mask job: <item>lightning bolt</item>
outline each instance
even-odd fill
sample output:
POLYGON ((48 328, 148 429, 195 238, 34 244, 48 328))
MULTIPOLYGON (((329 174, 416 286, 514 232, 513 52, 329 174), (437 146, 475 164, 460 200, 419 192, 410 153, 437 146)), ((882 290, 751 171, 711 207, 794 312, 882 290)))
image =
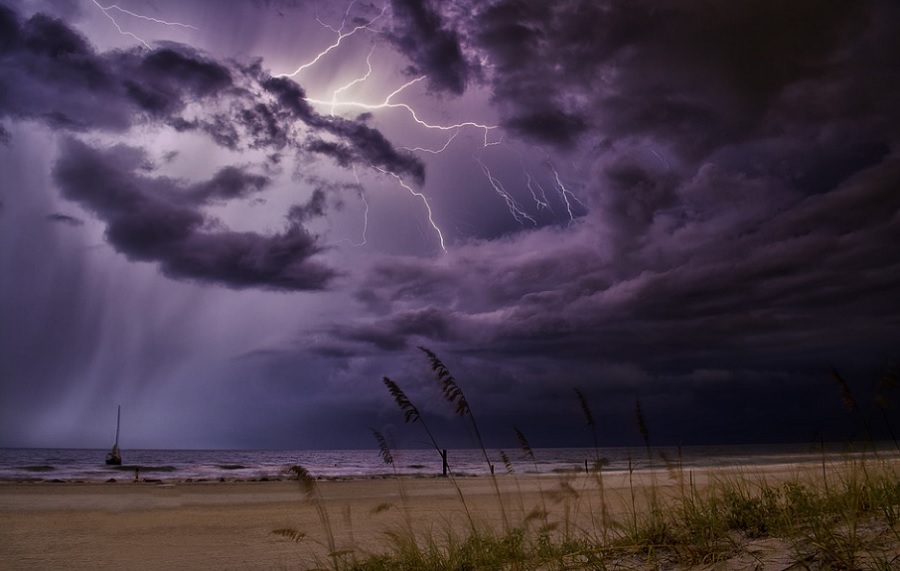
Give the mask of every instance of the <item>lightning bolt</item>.
MULTIPOLYGON (((474 127, 484 130, 484 147, 500 144, 502 138, 492 142, 488 138, 489 131, 498 127, 469 121, 452 125, 443 125, 431 124, 419 118, 416 112, 410 105, 403 103, 392 103, 392 99, 411 86, 427 78, 427 76, 420 76, 404 84, 392 92, 380 103, 368 103, 353 101, 338 101, 338 96, 352 87, 369 79, 373 72, 371 61, 375 48, 373 45, 366 57, 366 73, 335 89, 332 93, 330 101, 306 97, 307 102, 318 105, 329 106, 331 116, 335 115, 336 106, 352 106, 370 110, 401 108, 407 111, 416 123, 428 129, 435 129, 445 131, 453 131, 449 138, 440 149, 434 150, 418 147, 400 147, 412 151, 422 151, 434 154, 438 154, 444 151, 456 137, 463 127, 474 127)), ((330 50, 326 49, 317 56, 318 59, 330 50)), ((312 63, 303 65, 308 67, 312 63)))
POLYGON ((178 22, 172 22, 151 17, 135 13, 123 8, 116 4, 105 6, 101 5, 97 0, 91 0, 114 25, 120 34, 130 37, 142 44, 147 48, 151 49, 150 44, 133 33, 123 29, 115 18, 110 13, 110 11, 116 11, 134 18, 145 20, 154 23, 172 27, 180 27, 195 30, 200 29, 192 25, 178 22))
POLYGON ((483 172, 494 189, 504 200, 513 218, 520 224, 524 224, 525 219, 537 226, 536 220, 522 210, 514 199, 503 186, 501 182, 492 175, 488 167, 479 159, 475 156, 475 160, 481 167, 483 172))
POLYGON ((420 147, 406 147, 408 146, 400 147, 411 152, 424 152, 436 155, 444 152, 458 135, 462 131, 456 128, 442 147, 438 149, 431 149, 420 147))
POLYGON ((365 81, 372 75, 373 70, 371 63, 371 57, 374 52, 375 47, 373 45, 366 58, 367 72, 362 76, 352 80, 346 84, 338 88, 332 93, 331 108, 330 115, 335 116, 335 108, 337 105, 337 100, 338 94, 344 92, 354 85, 365 81))
POLYGON ((650 148, 650 152, 658 158, 664 165, 667 170, 670 168, 669 162, 659 153, 655 150, 650 148))
POLYGON ((368 218, 369 210, 369 205, 366 198, 356 170, 356 166, 354 164, 353 171, 360 197, 365 207, 364 213, 362 237, 362 242, 358 246, 366 245, 367 241, 368 218))
MULTIPOLYGON (((367 111, 379 111, 394 110, 404 112, 415 124, 424 129, 448 134, 446 140, 439 147, 408 146, 400 147, 412 152, 421 152, 437 155, 446 151, 464 128, 482 130, 484 147, 502 144, 504 138, 491 135, 500 127, 476 121, 467 120, 449 124, 432 122, 422 117, 412 105, 398 100, 408 90, 427 79, 425 75, 413 78, 390 92, 381 100, 357 100, 344 97, 351 88, 369 80, 374 72, 372 62, 374 46, 366 56, 364 73, 331 91, 330 95, 323 97, 306 96, 305 101, 334 116, 341 110, 357 109, 367 111)), ((383 5, 380 14, 355 26, 351 24, 351 13, 357 0, 350 0, 339 25, 331 25, 323 21, 317 12, 316 19, 319 24, 334 34, 333 41, 307 61, 291 71, 275 76, 293 78, 321 62, 327 56, 341 47, 348 38, 364 30, 376 33, 381 33, 374 25, 388 13, 388 4, 383 5)), ((494 189, 504 200, 513 218, 523 226, 527 220, 537 226, 536 220, 522 209, 512 196, 484 163, 475 158, 494 189)), ((443 251, 447 251, 444 235, 434 218, 434 213, 426 196, 409 185, 396 173, 371 165, 375 170, 392 177, 413 196, 421 200, 427 211, 429 223, 437 234, 443 251)), ((526 173, 528 188, 539 208, 550 208, 543 188, 526 173)), ((360 195, 366 206, 366 226, 368 223, 368 204, 364 196, 360 195)), ((568 196, 565 190, 563 194, 568 206, 568 196)))
POLYGON ((362 241, 359 243, 352 242, 351 240, 345 239, 341 240, 341 242, 347 242, 356 247, 360 247, 367 244, 367 236, 368 222, 369 206, 361 183, 355 165, 353 165, 353 172, 356 183, 358 194, 365 207, 363 217, 362 241))
MULTIPOLYGON (((387 4, 383 5, 381 12, 371 20, 347 30, 347 22, 356 0, 351 0, 345 12, 339 27, 332 26, 324 22, 317 14, 316 19, 318 23, 335 34, 335 40, 307 62, 299 66, 292 72, 279 74, 274 77, 294 77, 309 68, 315 65, 330 53, 341 46, 345 39, 363 30, 378 32, 371 26, 386 14, 388 8, 387 4)), ((337 100, 340 94, 352 87, 367 80, 373 72, 371 57, 374 51, 374 46, 366 57, 366 73, 337 88, 332 92, 330 100, 306 98, 307 102, 328 107, 333 117, 338 106, 354 104, 337 100)), ((443 233, 435 221, 432 209, 425 195, 411 187, 397 174, 371 164, 373 169, 392 177, 412 195, 420 199, 426 208, 429 223, 437 234, 442 251, 447 251, 443 233)), ((394 104, 389 100, 410 86, 426 78, 422 76, 407 83, 388 95, 383 105, 374 105, 361 103, 355 105, 369 109, 380 109, 401 106, 406 108, 419 123, 430 128, 441 128, 441 126, 431 126, 419 120, 412 108, 404 104, 394 104)), ((365 242, 368 223, 368 203, 364 195, 359 193, 366 207, 365 212, 363 235, 363 245, 365 242)))
POLYGON ((360 247, 367 244, 367 235, 368 225, 369 205, 355 165, 352 165, 353 172, 356 183, 356 187, 357 193, 364 206, 362 237, 362 241, 358 243, 346 238, 341 239, 337 242, 340 244, 347 243, 355 247, 360 247))
POLYGON ((362 246, 367 244, 368 215, 369 213, 369 205, 365 196, 365 194, 360 188, 359 196, 365 206, 364 215, 363 227, 362 234, 362 242, 354 245, 358 246, 362 246))
POLYGON ((484 131, 484 146, 499 144, 499 140, 495 142, 489 141, 489 132, 499 127, 470 121, 466 121, 450 125, 433 124, 423 120, 419 117, 414 108, 405 103, 397 103, 390 101, 395 97, 410 87, 427 78, 423 75, 409 81, 393 91, 380 103, 368 103, 356 101, 344 101, 336 102, 334 98, 330 101, 311 98, 304 98, 307 102, 317 105, 329 106, 333 109, 337 106, 355 107, 367 110, 402 109, 409 113, 413 120, 422 127, 433 130, 451 131, 467 127, 474 127, 484 131))
POLYGON ((274 77, 294 77, 318 62, 332 51, 338 48, 344 40, 362 30, 378 32, 370 27, 378 20, 384 16, 387 11, 387 4, 384 5, 380 14, 369 21, 359 25, 346 32, 344 31, 346 27, 350 12, 357 0, 352 0, 349 4, 346 10, 342 21, 339 28, 335 28, 323 22, 317 14, 316 19, 318 23, 336 34, 335 41, 313 57, 313 59, 297 67, 293 72, 280 74, 274 77))
POLYGON ((539 193, 535 191, 532 185, 532 177, 529 172, 525 169, 523 163, 523 171, 526 177, 526 186, 530 192, 536 204, 538 210, 546 209, 552 213, 553 211, 546 196, 545 190, 539 182, 535 180, 534 183, 537 187, 539 193))
MULTIPOLYGON (((497 127, 467 121, 452 125, 441 125, 429 123, 419 118, 415 110, 406 103, 395 103, 391 100, 411 86, 425 79, 426 76, 417 77, 402 85, 387 95, 383 102, 374 104, 352 101, 338 101, 338 95, 351 87, 368 79, 372 75, 371 56, 374 51, 370 51, 366 59, 367 71, 363 76, 352 80, 334 91, 329 101, 312 98, 304 98, 310 103, 330 107, 330 112, 333 116, 338 105, 359 107, 368 110, 400 108, 406 110, 416 123, 427 129, 433 129, 443 131, 453 131, 441 149, 434 151, 426 149, 419 149, 436 154, 445 150, 456 137, 463 127, 476 127, 484 130, 484 142, 485 146, 496 143, 489 141, 489 132, 497 127)), ((398 174, 372 165, 377 171, 391 176, 405 189, 412 195, 420 199, 426 208, 429 223, 438 236, 442 251, 447 252, 445 239, 442 231, 435 221, 433 210, 425 195, 409 186, 398 174)))
POLYGON ((437 233, 442 251, 446 253, 447 251, 443 234, 441 230, 434 221, 432 209, 425 195, 415 190, 404 182, 400 176, 390 171, 381 168, 375 165, 370 165, 376 170, 392 177, 404 188, 411 194, 421 200, 425 207, 428 215, 428 219, 430 224, 435 231, 437 233))
POLYGON ((579 204, 584 208, 584 204, 579 200, 575 194, 564 185, 558 172, 553 165, 553 164, 548 161, 548 165, 551 171, 553 172, 559 195, 566 205, 567 211, 571 222, 576 219, 572 210, 572 203, 570 202, 570 198, 579 204))

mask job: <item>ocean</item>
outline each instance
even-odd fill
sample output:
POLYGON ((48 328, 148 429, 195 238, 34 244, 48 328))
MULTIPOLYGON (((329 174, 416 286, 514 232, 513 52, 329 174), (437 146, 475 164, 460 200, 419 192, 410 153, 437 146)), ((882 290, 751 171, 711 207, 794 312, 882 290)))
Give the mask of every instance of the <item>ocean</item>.
MULTIPOLYGON (((290 466, 301 465, 316 478, 370 478, 404 475, 434 476, 442 474, 441 456, 433 449, 392 451, 393 464, 386 464, 377 450, 123 450, 123 466, 105 466, 106 450, 76 449, 0 449, 0 481, 69 481, 98 482, 139 478, 164 481, 272 480, 290 478, 290 466)), ((604 460, 604 471, 658 468, 680 464, 684 468, 716 466, 748 466, 822 461, 823 447, 818 444, 777 444, 773 445, 697 446, 652 448, 649 456, 644 448, 573 448, 533 449, 534 461, 519 450, 488 450, 488 456, 496 472, 555 474, 585 470, 586 463, 592 465, 598 453, 604 460)), ((452 449, 447 452, 451 472, 458 476, 486 475, 490 470, 481 449, 452 449)), ((846 444, 827 444, 823 450, 829 459, 842 459, 855 452, 846 444)), ((878 446, 882 454, 898 454, 892 443, 878 446)))

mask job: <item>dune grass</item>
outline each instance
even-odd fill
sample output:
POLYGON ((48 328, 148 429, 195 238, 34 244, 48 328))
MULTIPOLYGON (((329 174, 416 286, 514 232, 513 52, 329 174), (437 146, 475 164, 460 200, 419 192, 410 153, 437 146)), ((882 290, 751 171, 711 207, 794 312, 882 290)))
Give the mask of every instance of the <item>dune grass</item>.
MULTIPOLYGON (((792 473, 775 476, 771 471, 746 469, 704 471, 702 481, 679 460, 664 459, 666 470, 641 469, 632 460, 626 473, 607 472, 597 446, 596 424, 583 391, 575 392, 594 439, 596 460, 584 474, 559 476, 527 476, 537 479, 537 496, 524 494, 504 452, 507 475, 497 478, 479 435, 478 442, 491 468, 490 477, 497 508, 493 518, 478 517, 458 480, 449 474, 464 518, 438 518, 434 525, 417 528, 410 519, 402 478, 398 478, 400 505, 385 504, 376 509, 402 509, 405 525, 385 528, 378 549, 338 544, 327 508, 309 473, 297 466, 295 472, 316 515, 325 540, 318 540, 318 554, 305 563, 305 568, 339 571, 412 571, 634 569, 776 569, 877 570, 900 569, 900 482, 897 459, 870 452, 834 461, 822 456, 821 468, 807 465, 792 473), (614 491, 609 482, 614 474, 621 483, 614 491)), ((460 416, 468 415, 477 432, 477 425, 461 389, 435 354, 425 349, 446 398, 460 416)), ((408 422, 420 423, 436 449, 441 450, 415 406, 392 380, 384 381, 408 422)), ((649 462, 652 456, 648 426, 638 401, 635 408, 636 423, 649 462)), ((859 410, 842 377, 832 369, 845 403, 852 412, 859 410)), ((523 456, 536 463, 535 453, 521 430, 514 429, 523 456)), ((304 531, 282 528, 274 532, 295 541, 314 541, 304 531)), ((384 437, 374 430, 384 460, 392 464, 393 457, 384 437)))
MULTIPOLYGON (((406 524, 385 527, 377 548, 354 546, 351 538, 337 539, 323 497, 314 491, 307 497, 326 540, 295 530, 277 530, 282 536, 301 542, 317 542, 314 556, 302 568, 340 571, 417 570, 533 570, 697 568, 764 568, 765 554, 759 555, 757 546, 775 544, 780 569, 861 569, 884 570, 900 568, 900 482, 894 462, 870 457, 828 463, 826 489, 819 470, 808 469, 787 477, 770 479, 766 472, 729 471, 716 474, 702 484, 691 484, 689 474, 658 474, 655 483, 646 470, 634 470, 633 486, 615 491, 605 490, 609 512, 599 517, 600 480, 593 474, 543 477, 537 501, 515 497, 517 476, 499 478, 507 492, 503 497, 510 528, 498 517, 488 518, 478 514, 456 519, 436 513, 431 526, 406 524), (683 488, 677 478, 687 479, 683 488)), ((376 510, 407 510, 405 495, 397 505, 383 503, 376 510)), ((440 479, 429 485, 440 486, 440 479)))

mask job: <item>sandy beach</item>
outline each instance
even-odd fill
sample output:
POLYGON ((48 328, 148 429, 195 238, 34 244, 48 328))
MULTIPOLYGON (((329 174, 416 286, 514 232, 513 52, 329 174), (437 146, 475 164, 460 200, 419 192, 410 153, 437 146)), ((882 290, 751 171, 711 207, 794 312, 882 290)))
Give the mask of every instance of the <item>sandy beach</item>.
MULTIPOLYGON (((298 569, 311 564, 314 553, 323 553, 325 539, 320 521, 296 481, 269 482, 181 483, 2 483, 0 487, 0 565, 8 569, 220 569, 298 569), (298 543, 272 533, 279 528, 294 528, 311 536, 298 543)), ((376 546, 383 532, 401 522, 398 509, 386 509, 385 503, 399 504, 401 485, 409 511, 421 525, 462 514, 454 487, 445 479, 429 479, 328 481, 317 484, 324 503, 328 508, 339 545, 376 546)), ((486 505, 482 493, 494 500, 488 477, 461 482, 472 505, 486 505)))
MULTIPOLYGON (((326 553, 327 536, 318 513, 297 481, 249 482, 147 482, 120 481, 113 483, 0 482, 0 561, 4 569, 306 569, 326 553), (295 529, 307 536, 298 542, 273 532, 279 529, 295 529)), ((418 532, 439 534, 449 526, 466 527, 466 507, 474 520, 502 525, 503 513, 490 477, 455 478, 467 506, 463 507, 452 481, 442 478, 361 479, 316 482, 316 493, 328 515, 336 547, 364 552, 385 547, 384 533, 410 525, 418 532)), ((595 477, 574 474, 566 476, 497 476, 504 508, 511 520, 521 522, 528 511, 542 503, 558 518, 565 516, 578 525, 589 526, 599 511, 595 477)), ((631 501, 628 473, 620 472, 604 474, 605 500, 613 515, 631 501)), ((664 473, 635 473, 633 485, 653 484, 660 493, 675 493, 680 484, 664 473)), ((795 466, 766 467, 766 478, 788 477, 802 470, 795 466)), ((702 486, 710 474, 702 471, 689 474, 695 485, 702 486)))
MULTIPOLYGON (((823 467, 808 463, 742 467, 694 469, 677 474, 665 471, 604 471, 602 500, 596 476, 583 474, 478 476, 457 478, 415 477, 319 480, 309 489, 296 480, 204 482, 171 481, 63 482, 0 482, 0 567, 6 569, 307 569, 328 566, 329 542, 336 551, 358 555, 385 551, 390 544, 387 533, 413 530, 416 537, 442 538, 450 528, 465 536, 472 521, 502 531, 504 516, 515 525, 521 524, 532 510, 541 506, 549 512, 549 519, 579 530, 598 530, 601 502, 607 507, 607 518, 626 518, 653 494, 665 501, 703 490, 708 483, 736 479, 778 486, 789 480, 817 481, 823 467), (276 530, 292 530, 299 540, 276 530)), ((725 561, 688 565, 680 564, 662 565, 666 569, 789 569, 797 561, 786 540, 775 538, 760 538, 748 540, 725 561)), ((839 478, 841 467, 837 464, 828 467, 830 477, 839 478)), ((641 559, 615 568, 641 569, 641 559)))

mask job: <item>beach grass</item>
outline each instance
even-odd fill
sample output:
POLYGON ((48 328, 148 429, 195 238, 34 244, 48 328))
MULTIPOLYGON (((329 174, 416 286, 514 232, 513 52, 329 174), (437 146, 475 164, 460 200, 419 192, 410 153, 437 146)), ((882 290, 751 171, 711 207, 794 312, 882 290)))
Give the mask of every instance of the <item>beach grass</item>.
MULTIPOLYGON (((466 397, 444 363, 431 350, 420 348, 427 356, 445 397, 459 416, 468 416, 488 464, 491 494, 469 497, 462 482, 450 472, 448 480, 458 499, 459 518, 446 511, 433 514, 430 525, 413 525, 402 479, 398 479, 400 505, 391 505, 405 514, 403 526, 386 526, 376 546, 338 545, 321 495, 306 494, 324 531, 317 553, 306 568, 339 571, 423 570, 448 571, 481 570, 672 569, 770 569, 877 570, 900 569, 900 486, 897 457, 880 455, 872 449, 836 460, 823 452, 821 465, 802 464, 773 467, 685 470, 680 455, 675 461, 660 454, 666 469, 651 468, 654 458, 649 427, 639 401, 635 405, 636 428, 645 448, 639 458, 630 459, 627 471, 607 471, 598 450, 596 424, 584 392, 574 390, 595 444, 595 460, 582 474, 520 476, 514 473, 506 453, 500 452, 508 472, 499 478, 494 472, 466 397), (523 481, 528 479, 530 492, 523 492, 523 481)), ((409 423, 419 423, 436 449, 441 449, 418 410, 397 385, 385 377, 385 384, 409 423)), ((832 367, 830 372, 849 411, 859 415, 859 408, 842 376, 832 367)), ((535 453, 524 434, 514 428, 524 458, 536 462, 535 453)), ((299 529, 283 529, 276 532, 295 541, 315 541, 299 529)), ((392 462, 392 455, 383 437, 376 432, 383 459, 392 462)), ((300 478, 302 486, 310 487, 308 479, 300 478)), ((867 437, 870 430, 860 415, 867 437)))
MULTIPOLYGON (((431 525, 387 525, 374 546, 353 545, 352 534, 344 534, 345 542, 336 541, 322 497, 308 496, 320 518, 316 525, 329 527, 322 542, 299 530, 277 530, 279 534, 299 542, 320 542, 302 568, 341 571, 420 570, 729 569, 733 568, 768 569, 888 570, 900 568, 900 488, 896 460, 854 457, 826 463, 826 484, 818 467, 805 466, 785 467, 782 471, 730 469, 710 471, 702 483, 691 482, 692 473, 640 470, 606 475, 623 483, 602 491, 595 473, 562 476, 506 475, 498 479, 506 520, 494 505, 485 506, 489 493, 475 502, 484 508, 463 517, 463 503, 459 505, 460 518, 446 512, 433 514, 431 525), (540 479, 537 493, 519 493, 519 480, 540 479)), ((378 508, 404 511, 412 508, 401 501, 378 508)))

